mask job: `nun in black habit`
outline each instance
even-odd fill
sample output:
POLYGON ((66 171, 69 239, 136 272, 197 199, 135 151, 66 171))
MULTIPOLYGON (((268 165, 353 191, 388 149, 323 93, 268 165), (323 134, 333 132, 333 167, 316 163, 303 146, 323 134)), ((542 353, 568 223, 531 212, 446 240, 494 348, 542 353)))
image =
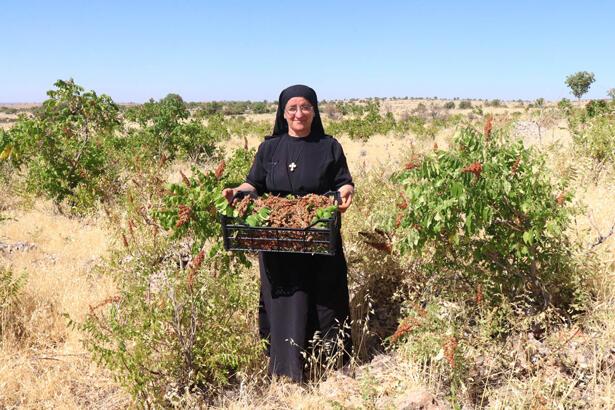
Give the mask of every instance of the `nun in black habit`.
MULTIPOLYGON (((304 362, 302 352, 308 352, 315 336, 321 340, 317 345, 330 347, 317 354, 337 354, 345 363, 351 350, 349 299, 347 280, 347 267, 340 237, 335 256, 288 253, 261 252, 259 256, 261 286, 259 309, 259 333, 268 342, 269 370, 270 375, 284 375, 296 381, 304 380, 304 362), (340 337, 342 341, 343 352, 338 350, 340 337)), ((224 193, 228 200, 239 190, 254 190, 260 195, 267 193, 284 196, 288 194, 303 195, 310 193, 323 194, 332 190, 339 190, 342 201, 339 207, 343 213, 351 203, 354 186, 342 148, 338 141, 324 133, 315 91, 307 86, 295 85, 284 90, 280 95, 273 134, 265 139, 259 147, 254 161, 245 183, 233 189, 226 189, 224 193)))

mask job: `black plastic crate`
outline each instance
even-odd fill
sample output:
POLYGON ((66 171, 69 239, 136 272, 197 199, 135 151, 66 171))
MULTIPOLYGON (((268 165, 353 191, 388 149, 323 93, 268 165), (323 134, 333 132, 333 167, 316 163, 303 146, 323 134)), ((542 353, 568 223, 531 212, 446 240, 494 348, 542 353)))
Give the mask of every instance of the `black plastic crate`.
MULTIPOLYGON (((221 215, 222 231, 225 250, 246 251, 259 251, 335 255, 338 245, 340 222, 339 211, 335 211, 331 219, 321 219, 306 228, 264 227, 253 227, 239 223, 236 218, 221 215), (323 228, 314 226, 320 222, 324 222, 327 226, 323 228)), ((327 193, 334 196, 339 204, 339 193, 327 193)))

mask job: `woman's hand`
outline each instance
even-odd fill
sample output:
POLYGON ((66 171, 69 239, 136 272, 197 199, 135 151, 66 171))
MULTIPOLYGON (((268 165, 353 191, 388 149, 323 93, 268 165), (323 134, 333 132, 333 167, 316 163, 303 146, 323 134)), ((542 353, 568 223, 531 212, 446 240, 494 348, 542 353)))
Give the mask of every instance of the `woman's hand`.
POLYGON ((237 188, 226 188, 222 190, 222 194, 230 205, 232 205, 232 201, 237 191, 237 188))
POLYGON ((354 189, 353 185, 348 184, 344 185, 338 189, 341 198, 341 202, 338 207, 340 212, 344 213, 352 203, 352 198, 354 193, 354 189))
POLYGON ((256 192, 256 188, 254 187, 250 184, 246 182, 245 182, 240 185, 234 188, 226 188, 222 190, 222 194, 226 199, 231 206, 232 204, 233 198, 234 198, 238 191, 243 191, 256 192))

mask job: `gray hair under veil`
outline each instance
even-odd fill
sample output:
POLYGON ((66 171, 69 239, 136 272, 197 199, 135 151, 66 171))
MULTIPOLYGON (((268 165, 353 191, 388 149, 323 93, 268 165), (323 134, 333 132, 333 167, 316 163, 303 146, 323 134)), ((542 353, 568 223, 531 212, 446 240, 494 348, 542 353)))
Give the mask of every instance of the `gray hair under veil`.
POLYGON ((291 98, 296 97, 302 97, 308 100, 312 104, 314 111, 314 117, 311 128, 311 135, 324 135, 324 129, 318 107, 318 102, 316 92, 310 87, 303 85, 293 85, 283 90, 280 95, 276 115, 275 123, 272 135, 273 136, 281 135, 288 132, 288 124, 284 116, 284 112, 286 105, 291 98))

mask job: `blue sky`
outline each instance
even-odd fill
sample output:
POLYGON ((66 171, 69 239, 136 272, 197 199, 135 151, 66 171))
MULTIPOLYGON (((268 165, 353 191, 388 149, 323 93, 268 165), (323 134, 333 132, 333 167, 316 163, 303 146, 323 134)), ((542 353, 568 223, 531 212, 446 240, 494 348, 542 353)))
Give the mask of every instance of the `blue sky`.
POLYGON ((606 98, 606 90, 615 87, 615 2, 609 1, 382 1, 265 1, 114 1, 58 1, 4 0, 0 3, 0 37, 2 41, 0 68, 0 102, 40 102, 56 80, 72 78, 86 88, 110 95, 117 102, 140 102, 175 92, 189 101, 230 100, 276 100, 281 89, 296 82, 314 86, 321 99, 379 96, 416 96, 448 98, 552 99, 573 98, 564 83, 566 75, 583 70, 595 72, 596 80, 585 98, 606 98))

